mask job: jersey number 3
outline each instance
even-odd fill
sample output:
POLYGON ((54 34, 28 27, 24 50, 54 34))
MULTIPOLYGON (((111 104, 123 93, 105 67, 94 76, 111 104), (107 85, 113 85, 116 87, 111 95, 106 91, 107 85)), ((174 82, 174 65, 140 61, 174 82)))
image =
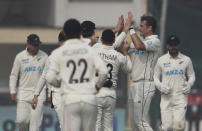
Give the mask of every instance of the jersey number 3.
POLYGON ((107 64, 108 71, 109 73, 108 74, 108 78, 107 76, 108 80, 110 80, 112 79, 112 75, 113 65, 112 64, 107 64))
POLYGON ((66 67, 67 66, 68 68, 71 64, 73 67, 73 68, 69 81, 70 84, 75 83, 83 83, 84 81, 88 82, 89 80, 89 78, 85 78, 86 71, 88 67, 87 63, 85 59, 80 59, 76 65, 76 62, 73 60, 71 60, 67 61, 66 67), (78 66, 82 66, 80 65, 84 65, 84 68, 82 73, 80 77, 80 79, 78 79, 74 78, 75 73, 78 66))

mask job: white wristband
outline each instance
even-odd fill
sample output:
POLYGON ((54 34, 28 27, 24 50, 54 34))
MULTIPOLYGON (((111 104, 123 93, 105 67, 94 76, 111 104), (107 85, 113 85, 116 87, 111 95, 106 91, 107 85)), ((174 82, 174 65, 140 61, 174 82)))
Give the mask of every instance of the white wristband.
POLYGON ((130 29, 129 31, 131 36, 132 35, 136 33, 134 29, 130 29))

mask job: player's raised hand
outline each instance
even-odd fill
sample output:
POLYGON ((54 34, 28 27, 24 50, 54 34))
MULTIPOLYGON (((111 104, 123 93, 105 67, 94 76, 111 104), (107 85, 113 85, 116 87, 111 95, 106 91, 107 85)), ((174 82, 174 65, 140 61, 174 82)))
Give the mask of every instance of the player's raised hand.
POLYGON ((38 96, 36 95, 34 95, 34 98, 32 100, 32 108, 35 109, 36 109, 38 101, 38 96))
POLYGON ((132 12, 129 11, 128 14, 128 18, 129 20, 130 18, 131 22, 133 17, 132 12))
POLYGON ((123 15, 121 15, 118 20, 117 24, 114 30, 112 31, 115 33, 119 32, 124 26, 124 19, 123 15))
POLYGON ((131 12, 128 12, 128 18, 126 20, 125 25, 123 30, 126 34, 128 32, 131 26, 132 22, 132 20, 133 16, 131 12))
POLYGON ((16 93, 12 93, 14 94, 11 94, 11 99, 14 103, 16 100, 16 93))

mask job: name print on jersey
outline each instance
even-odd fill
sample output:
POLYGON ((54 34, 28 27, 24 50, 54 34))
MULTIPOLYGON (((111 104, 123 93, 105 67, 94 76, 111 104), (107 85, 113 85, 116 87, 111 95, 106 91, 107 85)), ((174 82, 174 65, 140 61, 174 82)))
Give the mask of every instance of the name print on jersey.
POLYGON ((117 56, 109 54, 101 53, 99 53, 99 57, 100 55, 103 59, 108 60, 110 60, 115 61, 117 58, 117 56))
POLYGON ((88 50, 83 48, 78 48, 78 49, 64 50, 62 53, 63 56, 69 56, 76 55, 87 54, 88 52, 88 50))

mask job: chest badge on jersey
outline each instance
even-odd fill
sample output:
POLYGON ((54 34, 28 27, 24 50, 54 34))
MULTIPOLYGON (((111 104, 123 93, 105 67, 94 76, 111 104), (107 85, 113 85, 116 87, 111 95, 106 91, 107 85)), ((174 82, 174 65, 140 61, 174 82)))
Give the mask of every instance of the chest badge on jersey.
POLYGON ((163 67, 171 67, 171 63, 170 62, 162 64, 165 66, 163 67))
POLYGON ((22 59, 22 64, 26 64, 29 63, 29 59, 22 59))

